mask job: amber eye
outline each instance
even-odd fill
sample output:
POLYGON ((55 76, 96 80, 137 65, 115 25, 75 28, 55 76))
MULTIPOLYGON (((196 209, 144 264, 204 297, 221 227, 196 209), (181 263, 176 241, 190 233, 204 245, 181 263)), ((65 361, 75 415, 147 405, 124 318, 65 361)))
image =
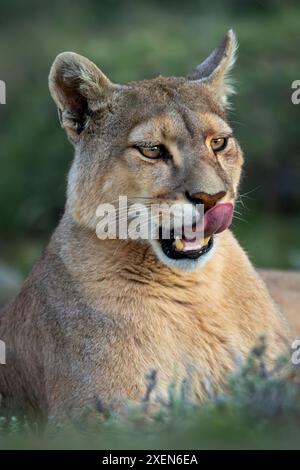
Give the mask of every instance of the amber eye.
POLYGON ((138 147, 138 148, 142 155, 148 158, 154 159, 158 158, 162 156, 162 150, 160 146, 153 146, 149 147, 138 147))
POLYGON ((228 139, 223 137, 221 138, 215 138, 210 141, 210 143, 211 147, 214 152, 218 152, 223 150, 226 148, 228 141, 228 139))

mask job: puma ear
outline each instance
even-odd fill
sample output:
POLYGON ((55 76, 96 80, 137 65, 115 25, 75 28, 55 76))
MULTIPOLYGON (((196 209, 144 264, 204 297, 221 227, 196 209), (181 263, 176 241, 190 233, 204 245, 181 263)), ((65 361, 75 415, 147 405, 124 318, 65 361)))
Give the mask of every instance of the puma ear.
POLYGON ((71 140, 77 140, 79 135, 86 127, 88 123, 88 118, 91 113, 106 103, 113 86, 109 79, 98 69, 96 65, 83 56, 70 52, 64 52, 57 56, 51 68, 49 76, 49 86, 50 92, 57 106, 61 124, 65 129, 71 140))
POLYGON ((187 78, 190 80, 208 84, 213 88, 217 96, 226 107, 228 96, 234 92, 228 76, 235 62, 235 58, 237 47, 237 42, 235 33, 230 29, 217 48, 213 50, 209 57, 200 64, 196 68, 187 78))

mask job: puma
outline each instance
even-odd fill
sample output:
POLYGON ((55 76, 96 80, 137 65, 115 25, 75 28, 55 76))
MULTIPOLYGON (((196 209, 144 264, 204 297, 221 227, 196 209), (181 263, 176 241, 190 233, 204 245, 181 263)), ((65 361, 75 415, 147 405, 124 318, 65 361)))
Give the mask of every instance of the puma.
POLYGON ((229 96, 232 91, 228 77, 234 62, 236 46, 235 34, 230 30, 219 47, 187 77, 162 77, 119 85, 114 84, 88 59, 71 52, 60 53, 52 66, 49 78, 50 92, 57 106, 61 124, 75 148, 75 157, 69 173, 65 213, 40 260, 36 264, 18 296, 0 315, 0 337, 6 343, 6 365, 0 366, 0 390, 3 408, 17 410, 31 410, 57 416, 94 404, 97 397, 104 404, 120 405, 126 398, 137 400, 145 393, 145 374, 151 369, 157 369, 157 393, 164 395, 171 381, 179 382, 189 373, 192 378, 193 395, 205 399, 207 382, 216 389, 222 389, 226 374, 235 368, 237 357, 245 358, 260 334, 266 336, 268 360, 272 360, 289 346, 289 327, 269 294, 265 285, 229 229, 236 200, 243 161, 242 152, 226 117, 229 96), (96 236, 97 208, 100 203, 113 203, 123 194, 132 202, 141 201, 150 207, 153 203, 203 204, 205 238, 201 240, 178 239, 134 240, 101 240, 96 236))

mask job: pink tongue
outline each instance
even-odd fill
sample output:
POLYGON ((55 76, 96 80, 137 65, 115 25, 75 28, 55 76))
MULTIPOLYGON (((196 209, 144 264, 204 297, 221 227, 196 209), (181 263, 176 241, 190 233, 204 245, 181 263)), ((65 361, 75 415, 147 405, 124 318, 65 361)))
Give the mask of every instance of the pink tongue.
POLYGON ((227 229, 231 225, 233 217, 233 205, 230 203, 219 203, 207 211, 204 215, 203 219, 192 229, 186 228, 184 233, 185 235, 185 247, 190 248, 198 243, 196 237, 195 232, 199 233, 203 232, 205 238, 217 233, 219 233, 227 229))
POLYGON ((205 237, 210 236, 213 234, 219 233, 225 230, 231 225, 233 217, 233 205, 230 203, 221 203, 216 205, 207 211, 204 215, 204 233, 205 237))

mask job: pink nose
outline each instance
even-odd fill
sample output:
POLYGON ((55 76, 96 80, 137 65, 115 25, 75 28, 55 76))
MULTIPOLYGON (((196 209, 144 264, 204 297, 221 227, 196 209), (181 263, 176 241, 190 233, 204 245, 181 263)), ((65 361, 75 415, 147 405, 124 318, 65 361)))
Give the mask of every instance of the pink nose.
POLYGON ((233 217, 233 207, 232 203, 219 203, 207 211, 204 215, 204 233, 205 237, 222 232, 228 228, 231 225, 233 217))

